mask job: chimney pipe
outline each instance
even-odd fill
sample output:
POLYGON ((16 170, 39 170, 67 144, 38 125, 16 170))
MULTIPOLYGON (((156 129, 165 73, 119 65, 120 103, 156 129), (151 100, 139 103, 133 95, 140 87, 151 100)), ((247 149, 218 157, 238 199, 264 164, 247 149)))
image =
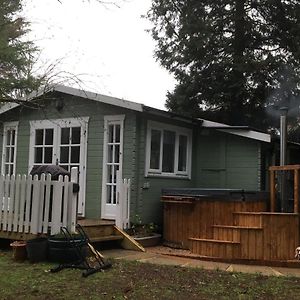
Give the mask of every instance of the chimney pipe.
MULTIPOLYGON (((278 110, 280 110, 280 159, 280 166, 282 166, 286 165, 286 158, 287 136, 287 117, 288 107, 282 107, 278 110)), ((280 182, 280 196, 281 212, 286 212, 287 210, 287 194, 286 177, 286 173, 285 171, 281 171, 280 182)))

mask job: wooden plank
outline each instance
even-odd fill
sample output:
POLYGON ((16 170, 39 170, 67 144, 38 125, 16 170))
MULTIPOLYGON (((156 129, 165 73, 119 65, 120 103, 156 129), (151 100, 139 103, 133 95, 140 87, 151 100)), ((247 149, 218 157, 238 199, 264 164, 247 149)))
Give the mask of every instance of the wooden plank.
POLYGON ((35 175, 33 179, 33 185, 32 202, 32 206, 30 220, 30 233, 35 234, 37 234, 38 233, 39 223, 40 201, 40 192, 41 184, 39 178, 38 180, 38 175, 35 175))
POLYGON ((13 231, 16 232, 18 231, 19 219, 20 210, 19 212, 20 205, 20 192, 21 180, 21 176, 19 173, 16 177, 15 190, 15 197, 14 208, 13 225, 13 231))
POLYGON ((12 231, 13 217, 14 206, 15 196, 15 175, 11 175, 9 186, 10 193, 9 198, 9 207, 8 216, 7 229, 8 231, 12 231))
POLYGON ((32 184, 32 177, 30 174, 27 179, 26 186, 26 191, 25 208, 25 212, 24 227, 24 231, 25 233, 29 233, 30 217, 31 202, 32 184))
POLYGON ((51 175, 47 173, 45 185, 45 191, 44 208, 43 223, 43 233, 47 233, 48 231, 49 224, 50 218, 50 212, 51 210, 50 205, 51 191, 52 187, 51 180, 51 175))
POLYGON ((4 197, 3 212, 3 222, 2 229, 3 231, 7 231, 8 218, 9 200, 9 188, 10 176, 7 174, 5 177, 4 197))
POLYGON ((25 211, 25 207, 26 191, 27 177, 24 173, 21 178, 20 196, 20 206, 19 221, 18 232, 20 232, 20 233, 24 231, 24 227, 25 211))
POLYGON ((77 193, 73 193, 73 184, 71 183, 78 183, 78 178, 79 178, 78 174, 78 170, 76 167, 72 167, 71 170, 71 182, 69 185, 69 189, 68 218, 68 230, 71 232, 75 232, 75 228, 77 223, 77 193))
POLYGON ((58 234, 60 231, 61 225, 61 221, 62 201, 62 193, 63 181, 63 177, 61 174, 58 179, 58 181, 54 181, 52 182, 53 186, 53 190, 52 209, 51 230, 51 235, 58 234))
POLYGON ((281 170, 286 171, 297 170, 297 169, 299 170, 300 169, 300 165, 286 165, 282 166, 270 166, 269 169, 271 171, 279 171, 281 170))
POLYGON ((67 227, 68 223, 67 224, 68 210, 68 206, 69 192, 69 177, 67 175, 64 177, 63 188, 64 192, 63 203, 63 215, 62 226, 67 227))
POLYGON ((294 170, 294 213, 299 213, 299 206, 298 208, 299 204, 299 169, 295 169, 297 170, 294 170))
POLYGON ((0 218, 0 231, 2 227, 2 212, 4 205, 3 201, 4 199, 4 187, 5 179, 4 175, 0 175, 0 211, 1 209, 0 218))
POLYGON ((42 175, 41 173, 40 184, 40 189, 39 204, 38 221, 38 233, 42 233, 43 231, 44 212, 45 204, 45 194, 46 176, 44 172, 42 175))

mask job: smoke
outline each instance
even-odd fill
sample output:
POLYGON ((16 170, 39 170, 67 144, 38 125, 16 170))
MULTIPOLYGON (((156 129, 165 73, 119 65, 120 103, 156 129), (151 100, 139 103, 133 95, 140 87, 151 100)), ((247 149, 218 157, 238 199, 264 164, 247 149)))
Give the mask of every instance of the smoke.
POLYGON ((266 113, 271 119, 278 120, 280 116, 280 107, 287 107, 288 111, 287 116, 291 118, 298 118, 300 111, 300 92, 298 80, 297 76, 293 70, 289 67, 285 66, 283 69, 278 72, 279 74, 276 79, 275 86, 272 91, 266 102, 266 113))

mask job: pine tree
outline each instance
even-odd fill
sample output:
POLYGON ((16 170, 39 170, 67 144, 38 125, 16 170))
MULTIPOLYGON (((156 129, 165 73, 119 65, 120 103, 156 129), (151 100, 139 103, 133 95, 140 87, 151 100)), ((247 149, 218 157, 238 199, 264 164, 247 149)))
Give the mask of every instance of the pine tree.
POLYGON ((20 14, 22 9, 22 4, 21 0, 0 0, 0 102, 19 102, 27 94, 38 87, 41 83, 40 79, 32 74, 32 68, 34 61, 34 55, 37 49, 32 42, 26 40, 26 34, 28 31, 28 24, 20 14))
POLYGON ((266 115, 266 108, 274 104, 287 105, 298 101, 300 82, 300 2, 295 0, 152 0, 152 6, 146 17, 154 24, 151 31, 153 37, 157 44, 155 55, 159 62, 174 75, 178 82, 173 92, 168 93, 166 107, 172 111, 179 112, 195 116, 209 117, 232 124, 250 124, 257 127, 264 128, 268 126, 266 115))

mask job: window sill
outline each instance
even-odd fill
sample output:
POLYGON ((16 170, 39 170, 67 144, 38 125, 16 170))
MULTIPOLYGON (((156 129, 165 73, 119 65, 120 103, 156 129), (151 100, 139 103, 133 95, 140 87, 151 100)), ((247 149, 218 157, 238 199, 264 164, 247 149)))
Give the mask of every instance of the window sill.
POLYGON ((149 173, 145 175, 145 177, 149 177, 162 178, 179 179, 182 179, 191 180, 190 176, 189 175, 177 174, 170 174, 154 173, 149 173))

